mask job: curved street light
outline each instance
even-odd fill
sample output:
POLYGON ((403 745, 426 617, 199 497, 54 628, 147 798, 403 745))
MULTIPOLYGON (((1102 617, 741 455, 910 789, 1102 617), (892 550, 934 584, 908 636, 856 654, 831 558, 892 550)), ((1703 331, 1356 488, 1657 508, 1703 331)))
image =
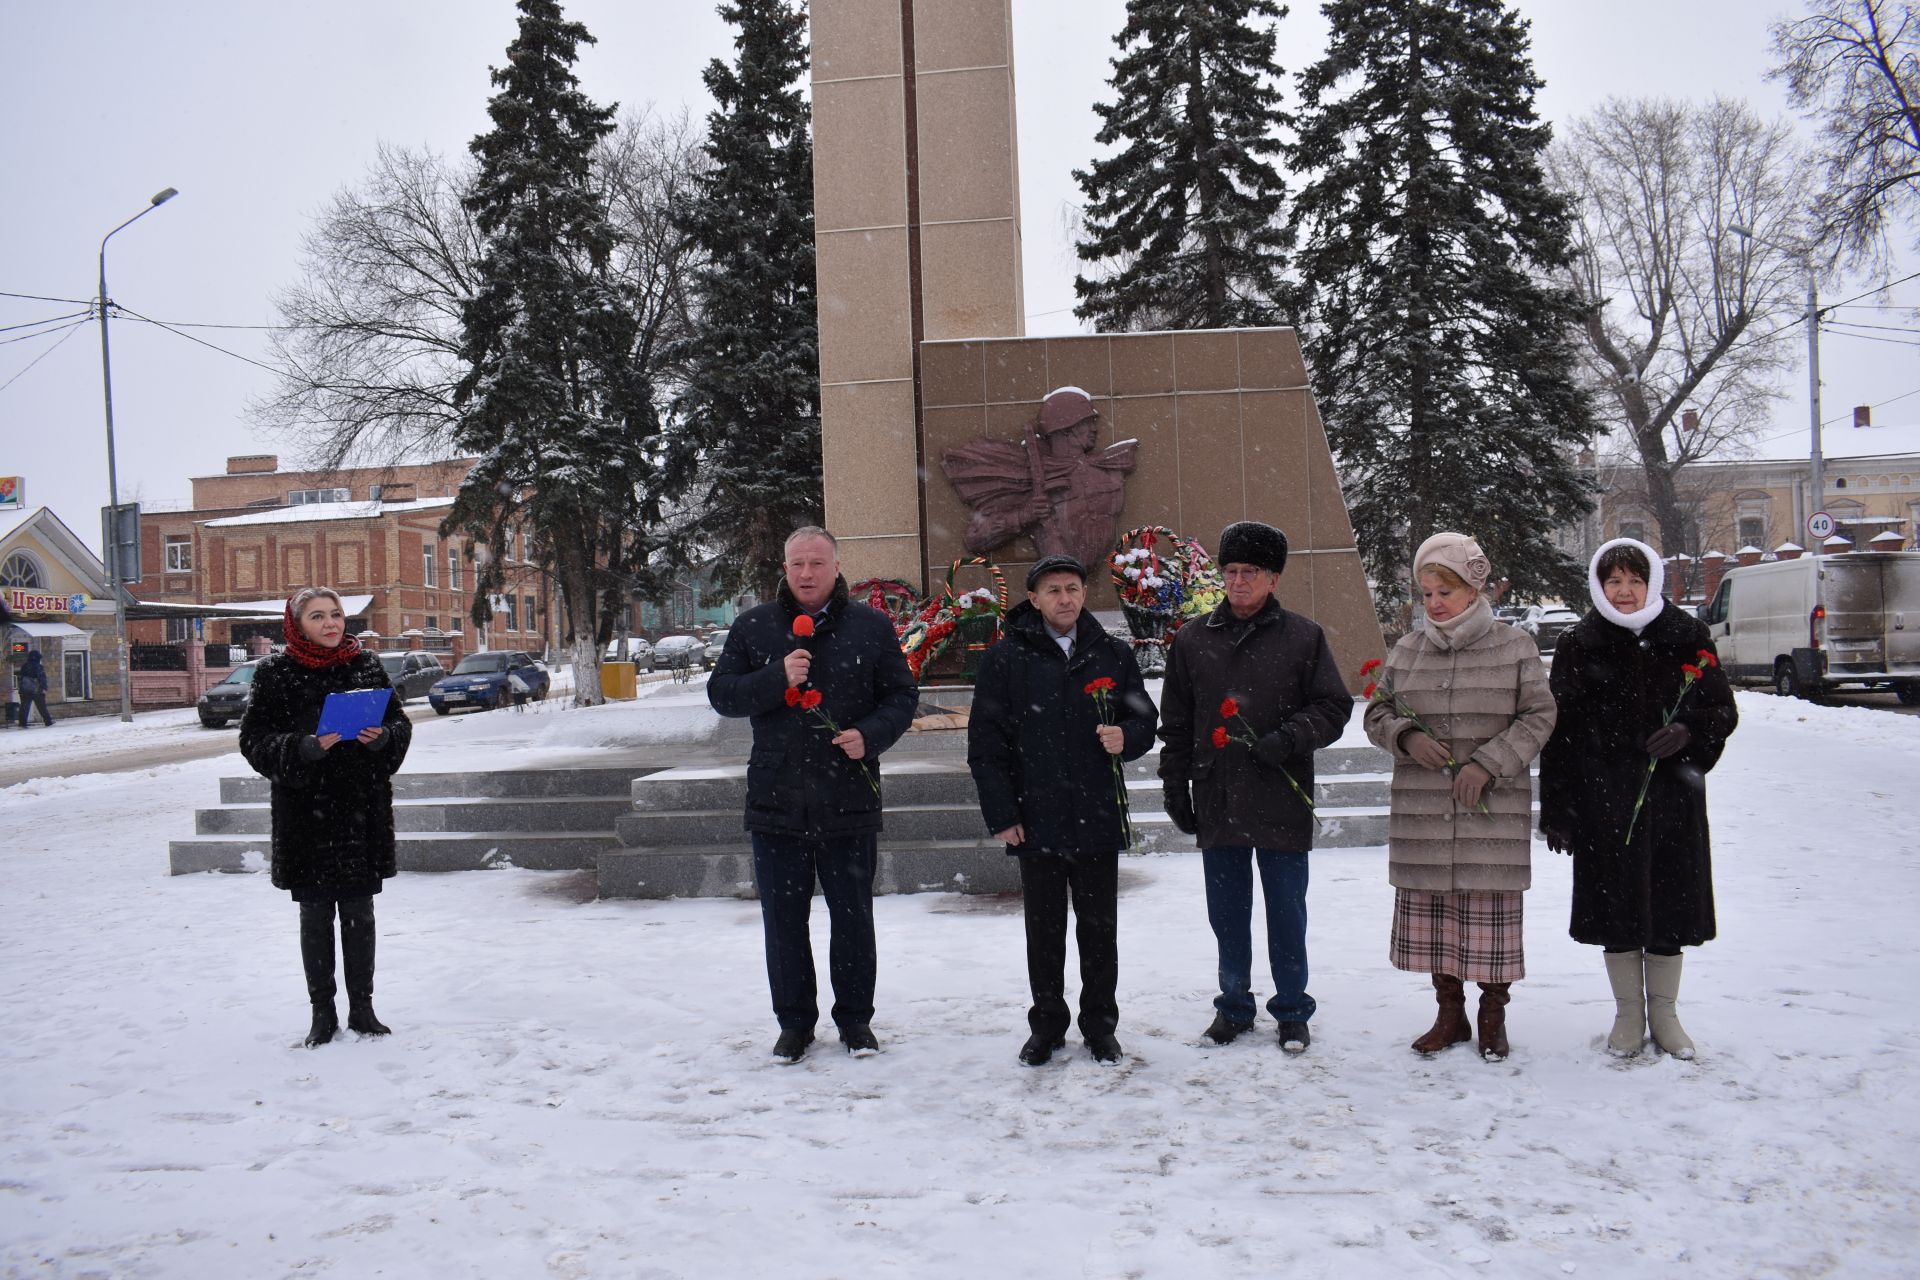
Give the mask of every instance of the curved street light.
POLYGON ((99 312, 110 494, 108 529, 105 551, 115 615, 115 634, 120 695, 120 721, 130 723, 132 719, 129 656, 119 550, 120 527, 110 363, 109 328, 110 299, 107 287, 105 260, 107 242, 116 234, 177 195, 176 188, 167 187, 150 198, 149 205, 108 232, 100 242, 97 304, 99 312))

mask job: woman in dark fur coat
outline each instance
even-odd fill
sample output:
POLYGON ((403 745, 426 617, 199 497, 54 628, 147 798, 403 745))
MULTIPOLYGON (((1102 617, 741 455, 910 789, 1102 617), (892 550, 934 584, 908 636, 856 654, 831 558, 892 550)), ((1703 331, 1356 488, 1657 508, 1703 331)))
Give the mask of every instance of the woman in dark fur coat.
POLYGON ((289 601, 284 622, 285 651, 260 663, 240 730, 240 749, 251 766, 271 782, 271 880, 300 904, 300 944, 313 1014, 306 1045, 327 1044, 337 1032, 334 920, 337 909, 349 1005, 348 1028, 365 1035, 389 1034, 372 1009, 375 939, 372 897, 396 871, 391 775, 401 766, 410 743, 411 725, 396 698, 388 703, 382 725, 366 728, 353 741, 315 733, 327 694, 391 686, 379 659, 347 634, 340 597, 328 587, 303 589, 289 601))
POLYGON ((1575 858, 1570 935, 1577 941, 1602 947, 1617 1010, 1607 1049, 1621 1057, 1639 1053, 1649 1024, 1656 1046, 1678 1058, 1692 1058, 1695 1047, 1676 1018, 1682 948, 1710 941, 1716 932, 1705 780, 1738 722, 1734 700, 1705 626, 1661 597, 1665 569, 1653 549, 1628 538, 1602 545, 1589 566, 1593 610, 1558 643, 1549 683, 1558 705, 1558 722, 1542 756, 1540 828, 1550 846, 1575 858), (1634 812, 1643 785, 1647 787, 1644 807, 1634 812), (1683 695, 1689 668, 1698 674, 1683 695), (1662 723, 1678 702, 1672 723, 1662 723))

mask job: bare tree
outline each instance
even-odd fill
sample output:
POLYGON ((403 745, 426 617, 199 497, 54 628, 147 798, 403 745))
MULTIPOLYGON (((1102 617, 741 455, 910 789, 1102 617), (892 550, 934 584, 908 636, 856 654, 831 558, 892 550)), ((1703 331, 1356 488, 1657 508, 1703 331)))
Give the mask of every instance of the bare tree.
POLYGON ((363 182, 338 192, 303 241, 303 278, 275 296, 283 327, 272 336, 270 358, 282 373, 274 392, 251 406, 255 421, 291 435, 309 464, 325 471, 352 464, 383 465, 446 454, 455 420, 452 398, 460 374, 461 308, 470 295, 480 250, 476 228, 461 203, 472 180, 472 163, 382 144, 363 182))
POLYGON ((1768 404, 1779 396, 1775 375, 1792 357, 1781 323, 1792 307, 1805 265, 1786 245, 1796 242, 1804 166, 1786 124, 1762 122, 1745 103, 1719 98, 1699 105, 1666 100, 1610 100, 1574 126, 1551 153, 1550 178, 1574 200, 1578 245, 1570 280, 1584 304, 1586 361, 1602 411, 1640 467, 1645 503, 1659 527, 1663 552, 1698 554, 1697 535, 1676 494, 1675 477, 1690 462, 1727 451, 1765 422, 1768 404), (1729 229, 1738 224, 1755 234, 1742 236, 1729 229))
POLYGON ((1920 243, 1920 107, 1920 16, 1912 4, 1873 0, 1810 0, 1807 16, 1771 27, 1778 61, 1771 77, 1785 81, 1794 105, 1819 129, 1822 140, 1824 188, 1816 214, 1823 241, 1831 245, 1836 257, 1876 266, 1886 260, 1888 223, 1908 223, 1915 232, 1914 246, 1920 243))
MULTIPOLYGON (((303 278, 275 296, 283 327, 272 335, 270 359, 282 374, 273 392, 252 406, 254 420, 292 436, 309 465, 321 470, 444 457, 452 446, 453 390, 463 372, 461 310, 471 295, 482 244, 463 202, 473 184, 473 161, 382 144, 363 181, 336 194, 303 241, 303 278)), ((697 132, 683 113, 670 119, 629 113, 595 150, 595 174, 617 235, 608 267, 637 312, 637 363, 670 392, 675 374, 665 360, 690 320, 685 281, 691 253, 670 219, 702 160, 697 132)))

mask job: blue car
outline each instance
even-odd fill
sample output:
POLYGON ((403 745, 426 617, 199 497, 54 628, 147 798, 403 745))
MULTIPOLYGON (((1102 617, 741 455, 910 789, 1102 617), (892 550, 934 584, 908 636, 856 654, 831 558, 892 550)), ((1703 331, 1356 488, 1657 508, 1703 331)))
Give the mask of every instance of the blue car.
POLYGON ((461 660, 452 674, 436 682, 428 692, 428 699, 435 713, 445 715, 460 707, 472 707, 486 710, 509 704, 517 697, 538 701, 548 695, 551 675, 527 653, 520 651, 492 651, 470 654, 461 660), (519 692, 516 685, 525 689, 524 694, 519 692))

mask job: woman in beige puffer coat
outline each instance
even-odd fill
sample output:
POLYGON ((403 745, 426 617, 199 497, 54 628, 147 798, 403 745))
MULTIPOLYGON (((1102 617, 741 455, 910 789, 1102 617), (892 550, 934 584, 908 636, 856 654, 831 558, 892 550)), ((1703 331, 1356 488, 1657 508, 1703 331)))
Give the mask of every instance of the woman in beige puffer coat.
POLYGON ((1476 541, 1459 533, 1440 533, 1423 543, 1413 563, 1424 606, 1422 622, 1391 650, 1364 719, 1368 736, 1394 757, 1389 830, 1389 878, 1396 891, 1390 958, 1396 969, 1431 973, 1439 1009, 1434 1026, 1412 1043, 1417 1052, 1432 1053, 1473 1037, 1465 1011, 1465 981, 1481 985, 1478 1025, 1482 1057, 1499 1062, 1508 1052, 1504 1013, 1512 982, 1524 976, 1522 893, 1530 886, 1532 799, 1529 765, 1553 731, 1556 708, 1536 645, 1523 631, 1496 620, 1483 593, 1490 565, 1476 541))

